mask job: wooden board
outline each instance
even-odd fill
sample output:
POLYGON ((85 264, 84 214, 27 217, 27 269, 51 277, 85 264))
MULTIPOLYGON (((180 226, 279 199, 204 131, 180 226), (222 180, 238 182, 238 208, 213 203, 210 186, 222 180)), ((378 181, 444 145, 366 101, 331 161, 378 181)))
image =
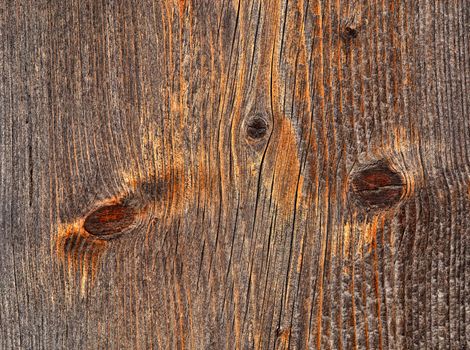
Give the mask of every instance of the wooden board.
POLYGON ((321 0, 211 1, 4 0, 0 4, 0 349, 470 349, 470 270, 470 92, 470 5, 468 1, 321 0))

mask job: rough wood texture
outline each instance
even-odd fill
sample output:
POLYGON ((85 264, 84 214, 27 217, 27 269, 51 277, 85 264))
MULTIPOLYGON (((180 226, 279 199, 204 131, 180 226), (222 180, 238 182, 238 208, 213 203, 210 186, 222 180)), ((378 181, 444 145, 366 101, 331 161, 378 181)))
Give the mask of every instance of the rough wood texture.
POLYGON ((470 129, 468 84, 470 79, 470 4, 468 0, 431 1, 361 0, 180 1, 149 0, 8 0, 0 1, 0 349, 456 349, 470 349, 470 129))

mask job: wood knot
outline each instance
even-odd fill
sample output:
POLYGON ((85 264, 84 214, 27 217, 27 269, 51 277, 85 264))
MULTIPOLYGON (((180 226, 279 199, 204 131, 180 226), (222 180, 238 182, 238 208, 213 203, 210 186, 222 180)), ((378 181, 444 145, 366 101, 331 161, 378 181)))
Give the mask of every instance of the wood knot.
POLYGON ((113 238, 131 226, 135 221, 137 213, 132 207, 121 204, 113 204, 100 207, 87 216, 84 222, 84 229, 90 234, 105 239, 113 238))
POLYGON ((366 206, 380 208, 382 209, 391 207, 397 204, 403 196, 405 191, 405 185, 402 176, 390 167, 389 163, 384 160, 381 160, 373 164, 367 166, 356 173, 353 177, 351 185, 351 190, 359 201, 361 203, 366 206))
POLYGON ((269 128, 269 124, 265 117, 261 114, 256 114, 251 116, 247 119, 245 123, 246 129, 246 133, 249 138, 254 140, 258 140, 263 138, 267 135, 269 128))
POLYGON ((358 36, 358 30, 355 28, 351 26, 346 26, 346 27, 344 31, 344 35, 345 39, 349 40, 354 39, 358 36))

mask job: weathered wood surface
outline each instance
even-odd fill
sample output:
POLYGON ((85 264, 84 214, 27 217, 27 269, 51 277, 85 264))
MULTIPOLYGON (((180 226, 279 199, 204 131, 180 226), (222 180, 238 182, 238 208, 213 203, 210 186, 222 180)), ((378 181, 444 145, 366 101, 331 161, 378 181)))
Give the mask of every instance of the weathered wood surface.
POLYGON ((470 1, 347 1, 333 0, 289 1, 37 0, 0 1, 0 308, 0 349, 268 349, 470 349, 470 337, 470 156, 469 82, 470 78, 470 1))

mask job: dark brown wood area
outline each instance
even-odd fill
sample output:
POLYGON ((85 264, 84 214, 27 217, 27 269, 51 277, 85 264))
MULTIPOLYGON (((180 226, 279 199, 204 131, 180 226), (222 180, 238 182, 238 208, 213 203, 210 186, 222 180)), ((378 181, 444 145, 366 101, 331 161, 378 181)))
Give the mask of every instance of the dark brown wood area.
POLYGON ((441 349, 470 350, 470 2, 466 0, 373 1, 317 0, 216 1, 202 0, 2 0, 0 8, 0 349, 441 349))

